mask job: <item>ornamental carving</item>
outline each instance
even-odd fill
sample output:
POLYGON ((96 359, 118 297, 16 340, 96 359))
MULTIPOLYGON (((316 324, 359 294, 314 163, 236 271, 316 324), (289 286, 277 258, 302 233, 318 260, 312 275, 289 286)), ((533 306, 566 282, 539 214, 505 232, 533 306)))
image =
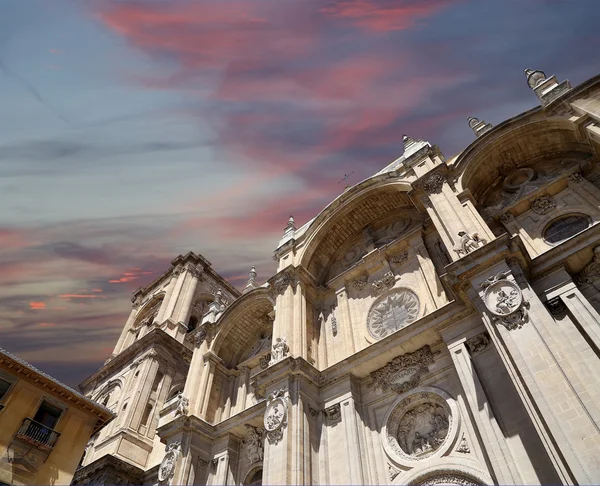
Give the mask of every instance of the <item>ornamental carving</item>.
POLYGON ((402 289, 386 295, 376 301, 370 311, 367 320, 367 329, 370 335, 376 339, 381 339, 416 321, 419 315, 420 305, 419 300, 416 294, 410 290, 406 289, 402 289))
POLYGON ((341 408, 340 403, 333 405, 324 409, 323 413, 329 425, 335 425, 341 421, 341 408))
POLYGON ((386 272, 382 278, 372 282, 372 286, 374 290, 379 292, 387 289, 392 287, 395 283, 395 278, 393 272, 389 271, 391 272, 386 272))
POLYGON ((568 311, 566 306, 560 297, 556 297, 551 299, 546 302, 546 306, 551 314, 556 317, 564 315, 568 311))
POLYGON ((441 173, 437 172, 428 177, 423 183, 423 187, 424 191, 430 194, 434 193, 438 193, 441 191, 443 184, 445 180, 444 176, 441 173))
POLYGON ((184 395, 180 395, 178 396, 177 407, 175 412, 175 416, 183 415, 187 415, 189 410, 189 399, 183 396, 184 395))
POLYGON ((289 350, 289 346, 287 345, 287 341, 285 337, 278 337, 272 347, 270 365, 274 364, 282 360, 286 357, 289 350))
POLYGON ((413 484, 415 486, 429 486, 440 485, 473 486, 478 486, 481 484, 461 475, 454 473, 446 473, 431 477, 413 484))
POLYGON ((362 275, 356 279, 352 282, 353 287, 359 292, 363 290, 367 286, 368 282, 368 276, 366 275, 362 275))
POLYGON ((487 240, 480 238, 476 232, 471 236, 465 231, 458 232, 459 240, 457 244, 453 248, 459 257, 467 254, 483 246, 487 243, 487 240))
POLYGON ((269 364, 271 360, 271 353, 268 353, 260 358, 259 362, 260 366, 260 368, 264 370, 264 369, 268 368, 269 364))
POLYGON ((400 470, 399 470, 390 464, 388 462, 388 473, 390 482, 394 480, 398 475, 400 472, 400 470))
POLYGON ((181 451, 181 445, 179 441, 166 445, 166 452, 164 457, 159 467, 158 474, 158 478, 161 483, 165 483, 169 481, 174 474, 175 468, 179 455, 181 451))
POLYGON ((282 295, 290 284, 295 287, 296 283, 295 277, 288 272, 279 275, 274 279, 273 284, 273 290, 276 295, 282 295))
POLYGON ((469 338, 465 343, 466 346, 470 353, 473 354, 478 353, 482 351, 488 346, 490 341, 489 336, 487 332, 484 332, 476 336, 469 338))
POLYGON ((462 438, 456 450, 457 452, 465 454, 470 453, 470 449, 467 442, 466 438, 463 433, 462 438))
POLYGON ((336 317, 334 313, 335 309, 335 306, 331 306, 331 321, 332 333, 334 337, 337 336, 338 330, 337 318, 336 317))
POLYGON ((428 344, 414 352, 397 357, 383 367, 371 373, 371 377, 372 381, 371 386, 381 393, 391 390, 399 394, 407 391, 413 388, 419 384, 422 376, 429 371, 428 366, 434 362, 434 356, 428 344))
POLYGON ((575 278, 575 282, 580 285, 587 284, 591 284, 595 281, 600 278, 600 246, 598 246, 593 249, 594 256, 592 260, 575 278))
POLYGON ((512 223, 514 220, 515 219, 512 213, 508 212, 504 213, 499 217, 500 222, 505 225, 512 223))
POLYGON ((458 416, 453 415, 457 412, 442 395, 429 391, 422 391, 410 395, 403 399, 393 408, 386 421, 383 437, 386 453, 398 463, 407 466, 412 466, 435 455, 440 456, 451 446, 456 435, 458 424, 458 416))
POLYGON ((549 195, 542 195, 531 202, 531 210, 540 215, 544 215, 556 208, 556 201, 549 195))
POLYGON ((255 427, 246 423, 245 427, 247 432, 242 444, 242 451, 246 458, 248 463, 252 464, 263 460, 263 438, 265 433, 264 429, 255 427))
POLYGON ((396 266, 400 266, 407 262, 408 260, 408 253, 409 252, 405 251, 397 255, 390 258, 390 263, 396 266))
POLYGON ((286 389, 282 388, 273 392, 268 396, 266 408, 264 416, 264 426, 269 443, 276 444, 283 439, 283 432, 287 425, 287 420, 288 398, 286 389))
POLYGON ((485 289, 483 298, 484 302, 494 321, 504 325, 508 330, 518 329, 529 320, 528 314, 527 310, 530 306, 528 302, 524 301, 521 290, 518 285, 508 278, 509 274, 506 272, 502 272, 489 278, 480 285, 485 289))
POLYGON ((576 172, 571 174, 568 177, 568 181, 572 183, 578 184, 582 182, 584 178, 583 177, 580 173, 576 172))

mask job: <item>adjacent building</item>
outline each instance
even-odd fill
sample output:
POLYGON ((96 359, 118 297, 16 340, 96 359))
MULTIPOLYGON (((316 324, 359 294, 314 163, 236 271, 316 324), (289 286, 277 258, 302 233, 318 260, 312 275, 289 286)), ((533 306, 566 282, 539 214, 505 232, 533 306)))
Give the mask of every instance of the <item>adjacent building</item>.
POLYGON ((600 471, 600 75, 574 88, 540 71, 526 70, 526 80, 541 105, 495 126, 470 117, 464 129, 473 129, 474 141, 455 157, 446 158, 435 144, 405 136, 403 155, 369 178, 345 190, 312 220, 298 228, 291 217, 275 252, 277 272, 261 285, 253 268, 243 293, 230 286, 201 255, 179 255, 163 275, 134 294, 132 310, 109 361, 81 385, 84 394, 114 410, 118 417, 93 438, 73 484, 460 484, 599 484, 600 471))
POLYGON ((6 351, 0 349, 0 484, 20 485, 41 484, 69 484, 81 460, 90 437, 98 431, 114 417, 110 410, 106 409, 6 351))

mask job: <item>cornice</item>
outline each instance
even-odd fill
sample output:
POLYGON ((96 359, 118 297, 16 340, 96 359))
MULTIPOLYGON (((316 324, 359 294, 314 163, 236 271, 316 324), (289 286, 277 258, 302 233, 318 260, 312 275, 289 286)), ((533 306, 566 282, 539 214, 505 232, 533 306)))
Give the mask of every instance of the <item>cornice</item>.
POLYGON ((163 346, 169 351, 168 355, 173 360, 177 360, 181 364, 188 367, 192 356, 192 351, 162 330, 155 327, 147 334, 110 360, 96 372, 84 380, 79 386, 80 390, 84 390, 130 363, 132 362, 146 350, 159 346, 163 346))

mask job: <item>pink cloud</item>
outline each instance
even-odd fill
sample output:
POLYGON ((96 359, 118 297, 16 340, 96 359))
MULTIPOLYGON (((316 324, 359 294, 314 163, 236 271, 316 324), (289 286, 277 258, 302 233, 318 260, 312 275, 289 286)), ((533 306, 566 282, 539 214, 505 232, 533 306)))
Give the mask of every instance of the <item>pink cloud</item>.
POLYGON ((58 295, 58 297, 65 300, 80 299, 91 299, 100 298, 104 298, 106 297, 92 294, 81 294, 73 293, 71 294, 62 294, 58 295))
POLYGON ((43 327, 55 327, 56 325, 55 323, 51 323, 43 322, 38 324, 40 325, 38 326, 43 327))
POLYGON ((34 302, 29 302, 29 305, 30 309, 38 310, 42 309, 46 309, 46 305, 44 302, 40 302, 32 301, 34 302))

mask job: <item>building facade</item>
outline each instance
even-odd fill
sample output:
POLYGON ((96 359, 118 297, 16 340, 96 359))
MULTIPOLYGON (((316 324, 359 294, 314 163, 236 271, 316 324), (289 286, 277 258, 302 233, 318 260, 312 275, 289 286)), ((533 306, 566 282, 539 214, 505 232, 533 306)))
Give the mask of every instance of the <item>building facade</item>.
POLYGON ((0 349, 0 485, 69 484, 81 460, 90 437, 115 417, 111 412, 6 351, 0 349))
POLYGON ((85 394, 114 410, 118 417, 91 441, 83 465, 75 475, 74 484, 461 484, 599 484, 600 471, 600 75, 574 88, 540 71, 526 70, 526 80, 541 105, 495 126, 469 118, 475 140, 457 156, 447 159, 434 144, 404 136, 404 154, 367 180, 348 188, 319 214, 299 229, 291 217, 275 253, 278 271, 261 286, 253 269, 243 293, 233 288, 201 256, 191 253, 176 258, 167 272, 134 295, 133 309, 109 361, 81 386, 85 394))

